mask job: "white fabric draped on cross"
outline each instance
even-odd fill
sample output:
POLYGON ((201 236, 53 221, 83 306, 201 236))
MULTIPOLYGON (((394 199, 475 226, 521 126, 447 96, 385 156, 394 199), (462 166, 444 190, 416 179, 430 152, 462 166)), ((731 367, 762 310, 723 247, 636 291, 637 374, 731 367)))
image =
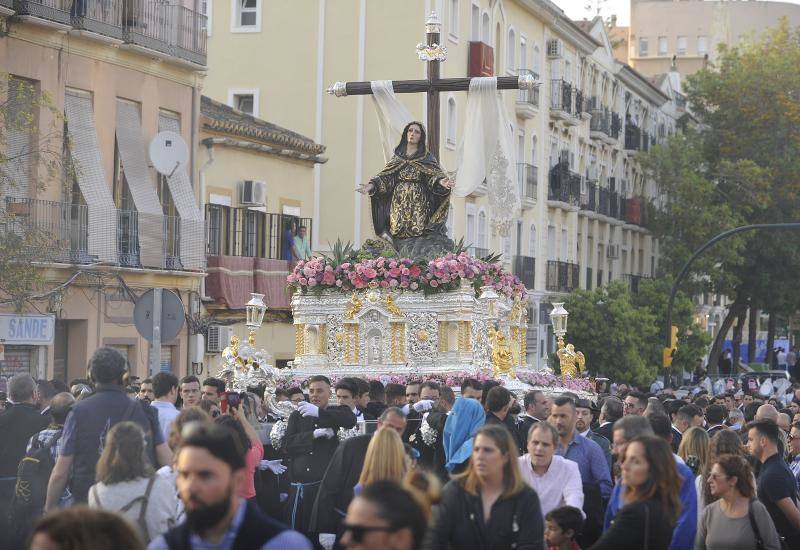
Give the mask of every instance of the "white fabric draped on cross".
MULTIPOLYGON (((501 236, 507 236, 519 211, 519 198, 515 154, 513 142, 513 129, 498 92, 496 78, 473 78, 470 83, 464 135, 458 148, 456 171, 448 171, 455 182, 452 194, 464 198, 485 182, 488 193, 491 224, 495 232, 501 236)), ((392 157, 395 148, 400 141, 402 131, 406 124, 414 119, 408 109, 399 101, 394 93, 391 81, 371 81, 371 87, 378 117, 378 123, 386 162, 392 157)))

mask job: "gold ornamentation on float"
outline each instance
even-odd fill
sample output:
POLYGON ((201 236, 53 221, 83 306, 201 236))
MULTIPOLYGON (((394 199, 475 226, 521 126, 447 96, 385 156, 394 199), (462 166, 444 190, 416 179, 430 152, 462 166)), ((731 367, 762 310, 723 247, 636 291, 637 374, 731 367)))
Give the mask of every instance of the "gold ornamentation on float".
POLYGON ((513 367, 513 361, 512 352, 506 338, 505 334, 493 327, 490 327, 489 334, 492 350, 493 376, 506 375, 517 378, 513 367))
POLYGON ((348 303, 346 312, 344 317, 348 320, 352 320, 361 310, 363 306, 363 302, 358 297, 355 292, 353 293, 348 303))
POLYGON ((448 335, 449 323, 446 321, 440 321, 438 324, 438 352, 448 352, 448 335))
POLYGON ((576 352, 573 344, 563 344, 563 339, 559 338, 559 348, 556 353, 559 359, 562 376, 567 376, 574 377, 578 374, 582 374, 585 366, 585 358, 583 353, 579 351, 576 352))
POLYGON ((430 336, 428 332, 424 330, 421 330, 417 331, 416 336, 417 340, 421 342, 426 342, 429 340, 430 336))
POLYGON ((387 295, 385 299, 384 304, 386 310, 393 315, 398 317, 403 316, 402 312, 395 302, 393 297, 391 295, 387 295))
POLYGON ((458 330, 458 348, 459 352, 471 352, 471 323, 468 321, 459 321, 458 330))
POLYGON ((305 325, 301 324, 295 324, 295 355, 298 357, 304 355, 305 349, 305 325))
POLYGON ((347 363, 358 363, 360 354, 359 351, 359 326, 356 324, 348 324, 346 327, 347 333, 345 355, 347 363))
POLYGON ((406 361, 405 344, 405 323, 399 322, 394 322, 390 324, 391 326, 391 341, 390 358, 392 363, 403 363, 406 361))

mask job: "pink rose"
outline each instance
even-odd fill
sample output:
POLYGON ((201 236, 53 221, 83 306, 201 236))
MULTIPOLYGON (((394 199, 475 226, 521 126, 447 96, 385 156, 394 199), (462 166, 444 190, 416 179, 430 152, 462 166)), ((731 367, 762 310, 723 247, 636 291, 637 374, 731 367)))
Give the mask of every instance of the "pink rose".
POLYGON ((371 279, 376 278, 377 274, 376 270, 372 268, 368 268, 364 269, 363 274, 366 278, 371 279))
POLYGON ((334 273, 331 271, 326 271, 323 276, 322 279, 322 284, 327 285, 333 285, 336 279, 334 273))
POLYGON ((409 269, 409 273, 411 277, 416 278, 420 276, 421 270, 418 266, 414 265, 412 265, 409 269))
POLYGON ((389 282, 385 280, 384 280, 379 283, 382 288, 388 288, 389 286, 389 282))
POLYGON ((438 281, 434 279, 430 281, 430 286, 434 288, 438 287, 439 285, 438 281))

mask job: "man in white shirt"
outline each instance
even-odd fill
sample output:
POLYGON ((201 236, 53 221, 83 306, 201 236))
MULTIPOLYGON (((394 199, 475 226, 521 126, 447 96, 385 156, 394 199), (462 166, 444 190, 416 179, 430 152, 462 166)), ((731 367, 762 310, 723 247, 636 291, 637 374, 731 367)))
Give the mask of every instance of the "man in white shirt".
POLYGON ((563 505, 572 506, 582 511, 584 498, 580 471, 576 463, 555 454, 558 440, 558 433, 548 422, 538 422, 533 425, 528 434, 527 453, 518 459, 523 478, 538 494, 543 517, 552 510, 563 505))
POLYGON ((151 406, 157 409, 159 422, 165 440, 168 439, 172 423, 180 412, 175 406, 178 393, 178 378, 171 373, 167 372, 158 372, 152 379, 154 397, 151 406))

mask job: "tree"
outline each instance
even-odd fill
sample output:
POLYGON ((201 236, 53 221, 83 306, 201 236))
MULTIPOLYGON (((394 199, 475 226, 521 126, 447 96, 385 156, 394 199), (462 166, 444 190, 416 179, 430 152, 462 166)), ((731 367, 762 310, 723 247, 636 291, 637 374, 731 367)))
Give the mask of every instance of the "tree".
POLYGON ((590 291, 576 290, 568 296, 565 307, 569 312, 567 342, 574 344, 576 349, 586 354, 589 374, 606 376, 618 382, 625 382, 637 385, 649 385, 657 374, 659 364, 649 359, 653 354, 647 351, 648 342, 652 342, 657 333, 655 316, 645 307, 636 307, 632 302, 626 285, 619 280, 607 286, 590 291))
POLYGON ((41 189, 51 182, 57 180, 66 164, 62 162, 63 144, 63 116, 53 105, 49 97, 28 81, 0 73, 0 97, 4 98, 0 105, 0 303, 12 304, 20 311, 42 285, 41 273, 34 262, 42 259, 41 252, 47 249, 50 236, 34 223, 30 223, 31 207, 26 201, 29 196, 31 182, 35 182, 34 189, 41 189))
MULTIPOLYGON (((662 197, 652 205, 651 229, 662 244, 663 272, 675 275, 692 250, 721 231, 739 225, 794 220, 800 189, 800 75, 796 70, 800 57, 800 33, 783 20, 778 27, 767 32, 761 37, 736 47, 720 46, 718 62, 688 78, 688 97, 694 113, 701 123, 701 132, 674 137, 667 144, 640 158, 649 176, 655 178, 662 197)), ((702 289, 727 295, 733 300, 709 355, 709 363, 715 364, 724 339, 735 321, 749 308, 792 314, 800 296, 791 276, 800 266, 800 236, 788 233, 751 233, 729 239, 709 250, 695 267, 687 288, 694 293, 702 289)))

